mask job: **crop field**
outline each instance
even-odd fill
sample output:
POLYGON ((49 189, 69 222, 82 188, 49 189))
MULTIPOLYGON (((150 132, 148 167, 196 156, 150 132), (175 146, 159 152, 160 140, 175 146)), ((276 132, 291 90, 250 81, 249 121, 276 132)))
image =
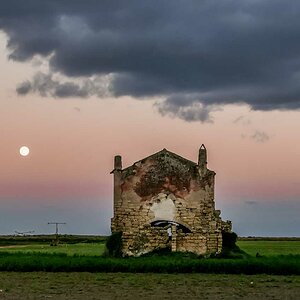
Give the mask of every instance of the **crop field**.
MULTIPOLYGON (((68 255, 77 255, 100 256, 104 253, 104 243, 86 243, 66 244, 62 243, 57 246, 51 246, 48 244, 37 244, 33 244, 0 246, 0 252, 15 252, 30 253, 34 252, 54 254, 55 253, 65 253, 68 255)), ((300 240, 292 241, 276 241, 262 240, 254 241, 243 240, 236 243, 244 251, 253 257, 258 253, 262 256, 294 255, 300 255, 300 240)))
POLYGON ((45 244, 18 245, 0 246, 0 253, 6 252, 13 253, 19 253, 28 254, 32 253, 57 254, 78 255, 93 256, 100 256, 104 253, 105 243, 79 243, 77 244, 60 244, 57 246, 52 246, 45 244))
POLYGON ((264 240, 250 241, 245 240, 241 241, 238 241, 237 244, 242 250, 251 255, 254 256, 258 253, 260 255, 264 256, 287 255, 293 255, 300 254, 300 242, 299 240, 295 241, 274 241, 264 240))
POLYGON ((181 255, 162 256, 134 258, 112 258, 102 257, 105 247, 103 242, 95 242, 68 244, 61 243, 57 246, 51 246, 47 243, 12 244, 0 245, 0 299, 108 299, 206 299, 299 299, 300 291, 300 241, 242 240, 237 243, 241 249, 252 256, 245 259, 199 259, 181 255), (255 257, 258 252, 260 257, 255 257))
MULTIPOLYGON (((26 236, 4 235, 0 235, 0 246, 7 246, 12 245, 10 246, 23 245, 32 245, 36 244, 41 245, 39 244, 49 245, 56 239, 56 235, 30 235, 26 236)), ((84 235, 59 235, 59 240, 61 244, 71 244, 86 243, 84 244, 93 243, 105 243, 107 236, 84 235)))
POLYGON ((300 256, 299 241, 278 241, 274 242, 270 241, 266 242, 262 241, 241 241, 239 244, 240 248, 253 256, 244 259, 228 258, 212 258, 208 259, 200 258, 186 254, 174 253, 167 255, 159 255, 147 257, 133 258, 113 258, 103 257, 104 247, 104 243, 94 243, 62 244, 55 246, 33 244, 31 245, 1 246, 0 251, 0 271, 23 271, 76 272, 123 272, 148 273, 152 272, 157 273, 215 273, 238 274, 257 274, 300 275, 300 256), (256 257, 256 252, 260 252, 260 256, 256 257))

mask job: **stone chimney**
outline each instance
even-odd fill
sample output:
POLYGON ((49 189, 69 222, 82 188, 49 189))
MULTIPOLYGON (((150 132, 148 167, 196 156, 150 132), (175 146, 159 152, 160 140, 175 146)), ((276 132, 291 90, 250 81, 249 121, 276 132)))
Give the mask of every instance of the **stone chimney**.
POLYGON ((116 155, 114 158, 114 170, 118 170, 118 171, 122 170, 122 157, 120 155, 116 155))
POLYGON ((205 144, 202 144, 199 150, 198 160, 198 164, 200 172, 200 174, 205 174, 207 169, 207 151, 204 145, 205 144))
POLYGON ((119 155, 118 155, 114 157, 114 169, 112 172, 114 176, 114 207, 113 209, 114 213, 114 217, 116 213, 116 211, 120 205, 121 197, 121 186, 122 168, 122 157, 119 155))

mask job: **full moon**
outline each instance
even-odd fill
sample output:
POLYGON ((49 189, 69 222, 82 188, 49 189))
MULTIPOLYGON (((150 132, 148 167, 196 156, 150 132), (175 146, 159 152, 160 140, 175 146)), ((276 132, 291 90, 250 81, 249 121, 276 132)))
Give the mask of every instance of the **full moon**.
POLYGON ((28 155, 30 151, 28 147, 26 146, 22 146, 19 150, 20 154, 23 156, 27 156, 28 155))

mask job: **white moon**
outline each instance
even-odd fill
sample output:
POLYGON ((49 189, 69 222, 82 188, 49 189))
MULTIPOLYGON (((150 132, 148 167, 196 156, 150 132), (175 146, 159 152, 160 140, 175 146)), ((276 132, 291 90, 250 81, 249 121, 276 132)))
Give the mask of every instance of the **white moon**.
POLYGON ((28 155, 30 151, 28 147, 26 146, 22 146, 19 150, 20 154, 23 156, 27 156, 28 155))

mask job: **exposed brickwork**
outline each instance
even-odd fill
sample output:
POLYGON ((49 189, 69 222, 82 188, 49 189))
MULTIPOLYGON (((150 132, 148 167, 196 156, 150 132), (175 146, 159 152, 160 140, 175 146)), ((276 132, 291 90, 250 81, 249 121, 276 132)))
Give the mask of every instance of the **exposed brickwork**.
POLYGON ((222 231, 231 231, 231 222, 225 222, 220 219, 220 210, 215 210, 214 195, 214 183, 215 173, 207 168, 207 153, 203 144, 199 151, 198 164, 183 158, 165 149, 133 164, 129 167, 122 170, 121 156, 115 156, 115 167, 112 172, 114 176, 114 214, 111 225, 112 232, 122 231, 123 254, 137 256, 161 248, 170 246, 173 251, 187 251, 199 254, 207 254, 221 251, 222 245, 222 231))

